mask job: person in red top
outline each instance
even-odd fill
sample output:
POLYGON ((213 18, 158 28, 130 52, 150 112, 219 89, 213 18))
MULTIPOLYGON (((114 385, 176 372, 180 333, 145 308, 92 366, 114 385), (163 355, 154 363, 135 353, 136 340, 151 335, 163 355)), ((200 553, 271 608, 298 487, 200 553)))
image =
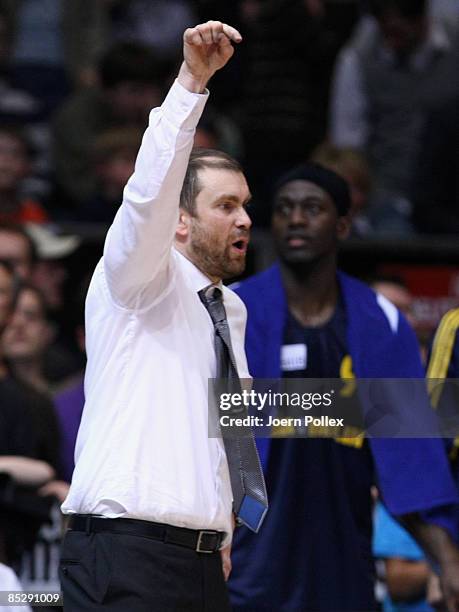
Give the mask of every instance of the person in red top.
POLYGON ((31 152, 29 144, 20 131, 10 127, 0 126, 0 223, 13 223, 17 224, 28 223, 43 223, 49 220, 48 214, 40 203, 29 197, 22 197, 21 190, 21 184, 25 177, 29 174, 31 166, 31 152))

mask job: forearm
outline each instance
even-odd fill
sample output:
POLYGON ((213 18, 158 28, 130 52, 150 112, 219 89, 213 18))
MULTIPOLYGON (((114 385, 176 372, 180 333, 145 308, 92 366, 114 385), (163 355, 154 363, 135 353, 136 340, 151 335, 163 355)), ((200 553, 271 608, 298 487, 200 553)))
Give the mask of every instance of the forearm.
POLYGON ((394 601, 411 601, 419 599, 425 595, 429 571, 429 567, 427 563, 423 561, 411 561, 404 559, 394 558, 386 559, 386 582, 389 593, 391 597, 394 601))
POLYGON ((104 251, 104 264, 108 285, 115 300, 126 306, 132 306, 137 294, 147 283, 151 283, 166 266, 178 222, 180 193, 186 171, 189 156, 193 143, 194 131, 207 98, 183 90, 181 85, 175 83, 161 107, 151 112, 149 126, 146 131, 136 162, 135 171, 125 188, 123 203, 108 234, 104 251))
POLYGON ((48 463, 43 461, 19 456, 0 456, 0 472, 6 473, 19 484, 35 486, 40 486, 56 476, 54 470, 48 463))
POLYGON ((449 561, 450 554, 457 555, 459 553, 450 535, 446 529, 435 524, 425 521, 418 513, 414 513, 401 516, 401 522, 406 528, 420 544, 433 561, 440 564, 444 561, 449 561))
POLYGON ((433 562, 440 566, 453 560, 459 562, 459 552, 447 530, 437 525, 425 521, 416 513, 404 515, 400 520, 402 524, 411 534, 421 546, 433 562))

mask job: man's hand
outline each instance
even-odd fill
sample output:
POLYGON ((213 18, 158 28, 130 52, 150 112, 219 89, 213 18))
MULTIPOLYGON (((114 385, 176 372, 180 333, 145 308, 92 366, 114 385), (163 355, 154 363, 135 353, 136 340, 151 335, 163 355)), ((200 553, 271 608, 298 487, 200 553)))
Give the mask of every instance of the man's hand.
POLYGON ((200 93, 204 91, 207 83, 214 73, 225 66, 234 53, 233 43, 239 43, 242 39, 241 35, 235 28, 218 21, 209 21, 186 30, 183 37, 184 43, 184 61, 181 67, 178 77, 180 84, 193 93, 200 93))
POLYGON ((230 554, 231 556, 231 545, 228 546, 220 550, 221 557, 222 561, 223 572, 225 581, 227 581, 231 572, 232 566, 231 559, 230 554))
MULTIPOLYGON (((221 557, 222 561, 223 572, 225 581, 227 581, 231 572, 232 567, 231 558, 231 544, 226 547, 220 550, 221 557)), ((233 534, 236 527, 236 519, 234 513, 232 515, 232 524, 233 534)))
POLYGON ((439 566, 440 582, 443 598, 443 604, 449 612, 459 612, 459 550, 453 541, 448 531, 437 525, 425 522, 418 514, 414 513, 402 517, 402 523, 424 549, 429 557, 439 566))

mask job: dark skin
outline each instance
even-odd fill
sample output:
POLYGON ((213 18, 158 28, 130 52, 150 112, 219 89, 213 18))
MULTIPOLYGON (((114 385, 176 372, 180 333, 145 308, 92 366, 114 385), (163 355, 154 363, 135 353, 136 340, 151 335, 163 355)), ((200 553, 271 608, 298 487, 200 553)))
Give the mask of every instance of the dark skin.
MULTIPOLYGON (((275 198, 272 220, 272 234, 280 260, 282 278, 290 311, 303 326, 321 326, 331 318, 336 307, 339 294, 337 280, 337 254, 339 243, 347 237, 350 227, 350 222, 347 216, 340 216, 329 194, 320 187, 308 181, 296 180, 285 184, 278 191, 275 198)), ((453 543, 447 531, 435 525, 426 523, 416 514, 401 517, 405 526, 440 568, 444 599, 449 612, 459 612, 459 550, 453 543)))
POLYGON ((290 310, 297 320, 304 326, 320 326, 327 322, 334 313, 338 297, 338 287, 336 278, 337 254, 338 243, 348 235, 350 225, 348 217, 340 217, 330 196, 320 187, 308 181, 296 180, 288 183, 281 187, 276 196, 272 220, 272 232, 275 244, 281 260, 281 270, 290 310))

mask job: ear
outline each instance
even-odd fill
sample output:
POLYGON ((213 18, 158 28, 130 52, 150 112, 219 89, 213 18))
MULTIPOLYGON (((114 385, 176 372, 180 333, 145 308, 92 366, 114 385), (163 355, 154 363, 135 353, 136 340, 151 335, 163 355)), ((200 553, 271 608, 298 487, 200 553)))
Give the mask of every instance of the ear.
POLYGON ((339 241, 343 241, 348 238, 351 230, 352 224, 352 220, 349 214, 344 216, 339 216, 337 224, 337 237, 339 241))
POLYGON ((181 208, 179 210, 179 219, 178 224, 176 230, 176 237, 178 241, 185 242, 189 234, 190 228, 190 222, 191 218, 189 213, 181 208))

